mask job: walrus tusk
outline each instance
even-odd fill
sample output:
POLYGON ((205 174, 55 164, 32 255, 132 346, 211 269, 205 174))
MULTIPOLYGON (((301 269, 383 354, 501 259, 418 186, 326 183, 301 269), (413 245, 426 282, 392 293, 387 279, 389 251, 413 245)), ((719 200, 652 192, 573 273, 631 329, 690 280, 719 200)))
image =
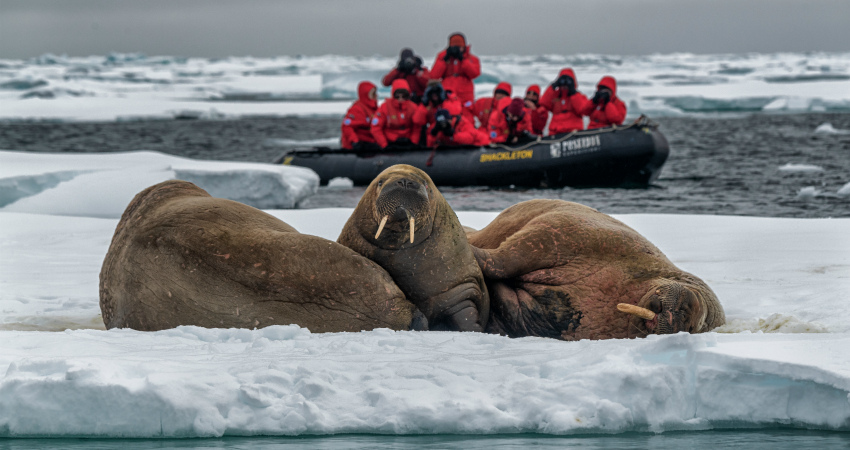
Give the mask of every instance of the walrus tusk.
POLYGON ((388 215, 385 215, 382 219, 380 223, 379 227, 375 236, 375 239, 379 239, 378 238, 382 231, 387 221, 388 217, 388 215))
POLYGON ((624 303, 620 303, 616 306, 619 311, 638 316, 642 318, 647 320, 651 320, 655 318, 656 314, 652 311, 635 305, 624 303))
POLYGON ((409 221, 410 227, 410 243, 413 243, 414 241, 414 233, 415 221, 414 217, 410 217, 409 221))

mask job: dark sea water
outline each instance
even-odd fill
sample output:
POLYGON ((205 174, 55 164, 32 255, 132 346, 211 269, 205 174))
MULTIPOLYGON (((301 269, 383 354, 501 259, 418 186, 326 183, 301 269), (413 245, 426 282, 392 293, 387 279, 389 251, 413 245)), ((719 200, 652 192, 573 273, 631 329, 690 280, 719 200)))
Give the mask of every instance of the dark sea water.
POLYGON ((784 450, 817 449, 846 449, 850 447, 850 434, 807 430, 730 430, 726 431, 676 432, 661 434, 647 434, 629 433, 617 435, 594 435, 566 437, 528 434, 508 435, 421 435, 417 436, 349 435, 296 437, 240 437, 214 439, 108 440, 76 439, 26 439, 0 440, 0 450, 24 450, 47 449, 91 450, 108 449, 137 450, 150 449, 221 449, 268 450, 280 448, 322 450, 353 449, 395 449, 399 448, 476 450, 481 449, 561 449, 565 448, 586 449, 630 449, 677 450, 709 448, 726 449, 761 449, 784 450))
MULTIPOLYGON (((850 180, 850 134, 826 134, 813 132, 820 124, 829 123, 837 130, 850 130, 850 114, 842 113, 818 114, 759 114, 728 116, 664 118, 657 119, 671 146, 670 156, 656 184, 647 189, 492 189, 484 187, 440 188, 455 210, 501 210, 520 201, 536 198, 558 198, 585 204, 607 213, 682 213, 810 218, 817 217, 850 217, 850 197, 840 197, 835 193, 850 180), (788 163, 814 165, 823 169, 815 172, 785 172, 778 169, 788 163)), ((212 121, 183 121, 179 120, 99 123, 20 123, 0 124, 0 149, 45 152, 108 152, 138 150, 152 150, 197 159, 271 162, 295 141, 305 141, 339 136, 339 120, 334 118, 259 118, 212 121)), ((301 208, 354 207, 363 193, 363 188, 323 188, 317 194, 303 201, 301 208)))

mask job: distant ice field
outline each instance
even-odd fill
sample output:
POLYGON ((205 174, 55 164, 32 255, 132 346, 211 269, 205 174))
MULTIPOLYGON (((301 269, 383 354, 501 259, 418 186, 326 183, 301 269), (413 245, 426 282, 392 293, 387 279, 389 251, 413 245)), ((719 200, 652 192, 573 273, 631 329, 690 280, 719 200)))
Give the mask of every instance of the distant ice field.
MULTIPOLYGON (((314 57, 284 56, 273 58, 237 57, 210 59, 132 54, 113 54, 100 56, 80 57, 45 55, 27 60, 0 60, 0 121, 98 121, 176 118, 225 118, 255 116, 340 116, 347 108, 359 82, 366 79, 380 85, 380 78, 396 64, 395 58, 330 55, 314 57)), ((522 95, 529 84, 549 85, 563 66, 576 70, 579 90, 591 96, 600 77, 610 74, 619 80, 619 95, 628 105, 630 117, 645 114, 657 117, 726 112, 815 112, 850 111, 850 53, 800 53, 699 55, 679 53, 641 56, 594 55, 480 56, 483 74, 475 80, 477 96, 489 95, 500 80, 512 83, 515 95, 522 95)), ((433 55, 422 55, 426 65, 433 65, 433 55)), ((381 87, 379 96, 389 96, 389 88, 381 87)))

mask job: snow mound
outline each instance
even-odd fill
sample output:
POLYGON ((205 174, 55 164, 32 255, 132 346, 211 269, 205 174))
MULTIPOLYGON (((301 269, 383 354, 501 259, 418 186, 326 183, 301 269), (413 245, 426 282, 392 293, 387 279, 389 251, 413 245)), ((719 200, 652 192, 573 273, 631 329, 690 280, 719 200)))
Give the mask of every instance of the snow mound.
POLYGON ((766 333, 829 333, 828 328, 816 322, 805 322, 800 320, 795 317, 781 314, 773 314, 765 319, 760 318, 756 319, 734 319, 729 321, 724 325, 713 330, 714 332, 723 333, 759 332, 766 333))
POLYGON ((838 129, 834 128, 832 124, 827 122, 820 125, 815 129, 814 133, 825 134, 850 134, 850 130, 838 129))
POLYGON ((563 342, 539 338, 514 339, 477 333, 375 331, 355 333, 312 334, 295 326, 276 326, 258 330, 182 328, 157 332, 79 330, 60 333, 2 332, 8 349, 0 354, 0 370, 6 369, 0 384, 0 436, 167 437, 207 437, 229 435, 289 435, 359 433, 402 434, 441 433, 524 433, 567 434, 700 430, 733 426, 793 426, 850 431, 850 367, 838 357, 850 344, 850 335, 802 335, 791 342, 779 334, 753 339, 752 335, 682 334, 633 340, 563 342))
POLYGON ((353 187, 353 182, 351 179, 343 177, 337 177, 329 180, 328 184, 328 188, 332 188, 349 189, 353 187))
POLYGON ((0 211, 93 217, 118 218, 135 195, 147 187, 166 180, 180 179, 194 183, 214 196, 234 200, 259 208, 294 208, 297 203, 315 192, 319 179, 313 171, 304 168, 269 164, 191 160, 153 152, 98 154, 40 154, 0 151, 0 211))
POLYGON ((789 173, 795 173, 797 172, 804 173, 823 172, 824 170, 822 167, 814 165, 804 164, 798 164, 788 163, 778 168, 779 171, 789 173))

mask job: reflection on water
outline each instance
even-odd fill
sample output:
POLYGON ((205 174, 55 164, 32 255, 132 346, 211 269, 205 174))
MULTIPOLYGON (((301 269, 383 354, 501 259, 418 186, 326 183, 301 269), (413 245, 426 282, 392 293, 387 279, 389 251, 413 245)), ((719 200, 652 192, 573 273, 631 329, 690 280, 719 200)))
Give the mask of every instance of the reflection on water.
POLYGON ((773 430, 751 430, 684 432, 671 432, 663 434, 630 433, 615 435, 592 435, 567 437, 523 434, 515 435, 429 435, 421 436, 347 435, 296 437, 234 437, 215 439, 150 440, 39 439, 18 439, 0 440, 0 450, 67 449, 110 449, 119 448, 123 450, 160 449, 255 449, 262 450, 279 448, 320 450, 343 449, 392 449, 401 448, 474 450, 479 449, 542 448, 617 449, 642 449, 651 448, 655 450, 673 449, 678 450, 694 448, 740 448, 755 449, 768 448, 772 450, 811 448, 824 449, 847 449, 850 444, 850 434, 845 433, 805 430, 777 429, 773 430))

